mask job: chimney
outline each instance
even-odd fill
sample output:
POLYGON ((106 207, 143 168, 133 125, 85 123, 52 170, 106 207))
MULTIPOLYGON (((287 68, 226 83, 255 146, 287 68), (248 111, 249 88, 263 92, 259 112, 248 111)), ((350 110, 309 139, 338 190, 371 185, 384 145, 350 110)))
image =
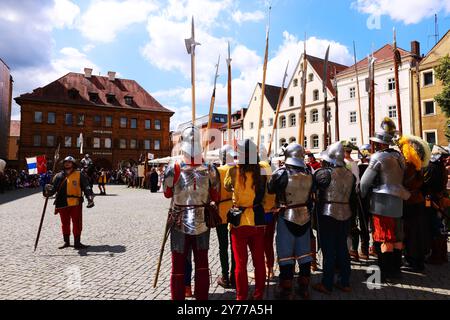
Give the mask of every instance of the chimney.
POLYGON ((421 57, 420 48, 420 43, 417 41, 412 41, 411 44, 411 51, 415 57, 421 57))
POLYGON ((110 81, 115 81, 116 72, 110 71, 108 73, 108 77, 110 81))
POLYGON ((93 69, 91 68, 84 68, 85 77, 87 78, 91 78, 93 69))

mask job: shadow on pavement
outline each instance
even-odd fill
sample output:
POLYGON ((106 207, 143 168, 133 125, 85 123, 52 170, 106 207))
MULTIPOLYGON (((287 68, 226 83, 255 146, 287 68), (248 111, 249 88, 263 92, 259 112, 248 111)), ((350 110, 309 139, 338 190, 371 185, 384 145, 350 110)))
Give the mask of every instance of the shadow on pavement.
POLYGON ((43 189, 39 188, 27 188, 23 189, 19 189, 5 192, 6 193, 0 194, 0 204, 4 204, 10 202, 26 197, 30 196, 37 193, 41 193, 43 189))
POLYGON ((78 254, 81 256, 106 255, 113 256, 119 253, 123 253, 126 251, 126 247, 122 245, 116 245, 112 246, 108 245, 100 245, 98 246, 90 246, 86 249, 78 250, 78 254))

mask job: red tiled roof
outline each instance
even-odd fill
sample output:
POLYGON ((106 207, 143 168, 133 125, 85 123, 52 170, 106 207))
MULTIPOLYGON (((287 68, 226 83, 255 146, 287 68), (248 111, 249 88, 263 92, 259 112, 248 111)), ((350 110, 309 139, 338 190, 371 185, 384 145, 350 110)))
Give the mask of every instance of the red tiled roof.
MULTIPOLYGON (((387 62, 385 61, 393 60, 393 45, 389 44, 386 44, 386 45, 374 52, 374 56, 376 59, 376 63, 387 62)), ((361 70, 368 67, 368 60, 369 59, 365 58, 356 63, 358 70, 361 70)), ((353 63, 353 65, 342 71, 339 75, 344 74, 352 73, 355 72, 355 66, 353 63)), ((399 48, 398 49, 402 57, 404 57, 412 55, 412 53, 403 49, 399 48)))
POLYGON ((18 120, 11 120, 10 125, 10 136, 13 137, 19 137, 20 135, 20 123, 22 123, 18 120))
POLYGON ((84 105, 93 105, 104 107, 117 107, 121 108, 173 113, 164 107, 134 80, 122 79, 117 78, 111 82, 108 77, 98 76, 93 75, 89 78, 85 78, 84 74, 76 73, 69 73, 61 78, 41 88, 37 88, 31 93, 24 94, 15 99, 20 105, 20 101, 34 101, 51 102, 84 105), (88 95, 91 93, 98 93, 98 101, 93 103, 88 95), (133 101, 132 105, 125 104, 125 97, 128 96, 132 97, 133 101), (111 94, 115 96, 113 103, 108 103, 107 98, 111 94), (75 98, 70 96, 70 91, 76 89, 78 93, 75 98))
MULTIPOLYGON (((336 73, 342 72, 344 70, 348 68, 349 67, 335 62, 329 61, 328 70, 328 78, 327 85, 328 89, 332 92, 333 96, 335 93, 334 88, 332 83, 332 79, 334 78, 335 71, 336 69, 336 73)), ((321 79, 323 78, 325 60, 314 56, 308 55, 306 55, 307 59, 321 79)))

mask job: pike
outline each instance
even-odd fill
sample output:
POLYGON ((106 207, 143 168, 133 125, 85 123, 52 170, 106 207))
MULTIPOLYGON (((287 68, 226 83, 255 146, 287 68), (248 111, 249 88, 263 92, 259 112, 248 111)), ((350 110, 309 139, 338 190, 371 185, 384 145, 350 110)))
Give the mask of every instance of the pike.
MULTIPOLYGON (((336 67, 334 67, 334 72, 333 85, 335 92, 335 137, 336 141, 340 141, 339 119, 339 106, 338 91, 337 78, 337 74, 336 67)), ((330 126, 330 132, 331 130, 331 124, 330 126)))
POLYGON ((283 79, 281 88, 277 105, 275 117, 271 135, 270 138, 268 150, 267 157, 270 158, 272 147, 273 140, 275 133, 277 129, 278 119, 280 110, 284 95, 285 89, 285 82, 287 78, 288 74, 287 73, 289 65, 289 61, 288 60, 286 67, 283 79))
MULTIPOLYGON (((191 38, 185 40, 185 45, 188 53, 191 57, 191 76, 192 98, 192 125, 195 126, 195 118, 196 114, 195 109, 195 49, 197 45, 201 45, 195 39, 195 34, 194 17, 192 17, 191 30, 191 38)), ((166 222, 165 227, 163 238, 161 245, 154 282, 152 287, 156 288, 159 276, 162 260, 164 252, 165 246, 169 237, 174 222, 171 216, 172 216, 173 198, 172 199, 166 222)))
MULTIPOLYGON (((376 60, 372 52, 372 55, 368 57, 369 72, 369 76, 368 80, 366 84, 367 88, 366 88, 369 93, 369 129, 369 135, 373 137, 375 130, 375 62, 376 60)), ((374 152, 374 146, 373 142, 371 143, 372 147, 372 152, 374 152)))
POLYGON ((208 148, 210 137, 210 130, 212 125, 212 121, 214 109, 216 93, 216 87, 218 76, 219 78, 218 72, 220 61, 220 54, 218 60, 218 61, 215 67, 216 67, 214 82, 213 92, 211 97, 209 115, 208 123, 206 133, 207 136, 204 148, 204 159, 206 160, 208 148))
POLYGON ((356 86, 358 103, 358 107, 359 125, 360 129, 361 143, 364 144, 364 138, 363 131, 362 118, 361 99, 360 89, 359 80, 358 68, 357 64, 356 47, 355 41, 353 41, 354 57, 354 62, 356 78, 356 86))
POLYGON ((398 50, 396 36, 396 31, 394 27, 393 32, 393 46, 394 66, 395 86, 397 107, 398 119, 399 135, 402 136, 403 129, 402 122, 402 114, 401 103, 400 92, 399 71, 399 67, 400 67, 402 63, 400 51, 398 50))
POLYGON ((232 139, 231 124, 232 102, 232 78, 231 61, 230 44, 228 41, 228 49, 227 68, 228 72, 227 87, 227 138, 228 145, 232 145, 231 143, 232 139))
MULTIPOLYGON (((43 210, 41 216, 40 222, 37 235, 34 246, 34 252, 36 251, 38 244, 41 232, 46 210, 48 203, 49 198, 48 195, 45 199, 43 210)), ((55 151, 53 163, 52 173, 54 174, 56 168, 56 164, 59 158, 60 144, 58 144, 58 146, 56 150, 55 151)))
POLYGON ((268 58, 269 39, 270 29, 270 17, 271 7, 269 7, 269 22, 267 27, 266 36, 266 42, 264 59, 263 72, 263 77, 261 89, 261 94, 259 116, 258 128, 257 145, 257 152, 259 153, 260 148, 261 136, 261 127, 263 114, 263 110, 265 93, 265 86, 267 70, 268 58))
POLYGON ((306 105, 306 92, 307 80, 306 76, 307 70, 307 66, 306 45, 306 35, 305 33, 304 46, 303 60, 302 81, 302 86, 301 105, 300 120, 298 138, 299 144, 304 145, 305 133, 305 127, 306 105))
POLYGON ((324 66, 323 76, 322 81, 323 79, 323 83, 324 103, 324 150, 327 149, 328 145, 328 121, 329 123, 328 116, 328 104, 327 106, 328 100, 327 88, 328 76, 328 65, 329 53, 330 45, 329 45, 326 52, 324 66))

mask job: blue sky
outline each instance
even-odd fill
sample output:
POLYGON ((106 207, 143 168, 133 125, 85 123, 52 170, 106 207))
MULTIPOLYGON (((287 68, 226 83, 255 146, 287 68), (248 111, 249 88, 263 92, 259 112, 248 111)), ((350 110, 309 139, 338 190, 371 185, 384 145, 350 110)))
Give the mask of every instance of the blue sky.
MULTIPOLYGON (((409 50, 411 40, 420 40, 422 52, 426 53, 434 44, 434 14, 438 13, 440 37, 450 29, 450 0, 344 0, 340 1, 310 0, 173 0, 169 1, 155 0, 1 0, 0 6, 0 56, 10 65, 15 82, 15 96, 48 83, 71 71, 79 72, 85 67, 94 67, 94 73, 104 75, 110 70, 118 72, 120 77, 135 79, 164 105, 176 112, 173 126, 190 116, 190 59, 185 51, 183 39, 189 36, 190 17, 194 15, 196 19, 197 40, 203 44, 197 49, 198 115, 207 113, 212 88, 214 65, 218 55, 222 55, 216 111, 224 113, 226 102, 226 74, 224 61, 227 41, 231 42, 233 63, 233 105, 235 109, 246 105, 255 85, 262 77, 262 67, 268 3, 272 4, 268 83, 280 85, 286 63, 290 59, 291 73, 300 54, 305 33, 307 38, 307 49, 310 54, 323 56, 327 46, 331 43, 331 60, 351 65, 353 57, 352 40, 356 41, 359 59, 392 40, 392 28, 396 26, 399 46, 409 50)), ((20 116, 16 105, 13 111, 14 119, 20 116)))

